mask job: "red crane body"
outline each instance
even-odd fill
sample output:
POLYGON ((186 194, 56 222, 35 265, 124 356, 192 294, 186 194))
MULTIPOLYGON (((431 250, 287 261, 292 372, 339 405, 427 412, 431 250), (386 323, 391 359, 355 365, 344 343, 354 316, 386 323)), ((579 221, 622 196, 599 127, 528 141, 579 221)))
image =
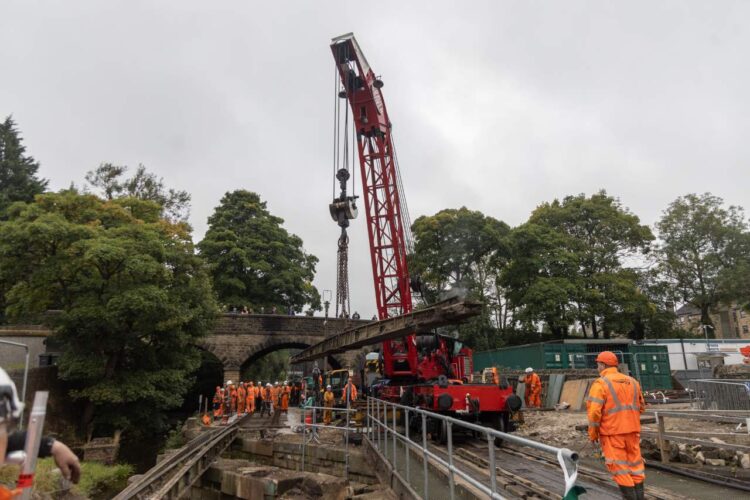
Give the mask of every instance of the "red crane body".
MULTIPOLYGON (((379 318, 383 319, 411 312, 412 304, 403 221, 391 129, 391 125, 381 90, 382 86, 364 57, 353 35, 345 35, 334 40, 331 47, 352 113, 355 124, 369 240, 378 313, 379 318)), ((385 372, 392 378, 412 376, 416 373, 417 355, 414 335, 410 335, 406 340, 385 342, 384 349, 385 372)))
MULTIPOLYGON (((406 226, 400 191, 400 183, 392 136, 392 128, 381 89, 383 84, 370 67, 353 35, 349 34, 332 39, 331 47, 343 88, 338 97, 346 98, 352 111, 356 134, 378 313, 380 319, 409 313, 413 309, 407 260, 406 226)), ((472 372, 472 351, 454 340, 440 336, 418 336, 411 334, 402 340, 386 341, 383 346, 383 374, 391 383, 380 392, 382 397, 429 409, 487 422, 506 431, 509 411, 516 411, 522 405, 508 384, 467 384, 472 372)))

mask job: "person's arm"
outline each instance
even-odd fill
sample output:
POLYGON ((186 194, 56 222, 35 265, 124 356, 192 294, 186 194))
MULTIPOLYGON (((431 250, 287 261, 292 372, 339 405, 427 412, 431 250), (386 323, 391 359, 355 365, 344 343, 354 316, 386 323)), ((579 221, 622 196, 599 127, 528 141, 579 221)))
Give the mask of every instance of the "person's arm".
POLYGON ((599 433, 603 407, 605 402, 605 394, 603 385, 599 380, 595 380, 592 384, 587 400, 588 433, 591 441, 598 441, 599 437, 599 433))
MULTIPOLYGON (((38 453, 38 458, 44 458, 52 456, 56 464, 61 471, 64 477, 77 484, 79 482, 81 469, 79 461, 76 455, 63 443, 49 436, 43 436, 40 445, 38 453)), ((26 431, 17 431, 12 433, 8 437, 8 444, 7 453, 25 449, 26 437, 26 431)))

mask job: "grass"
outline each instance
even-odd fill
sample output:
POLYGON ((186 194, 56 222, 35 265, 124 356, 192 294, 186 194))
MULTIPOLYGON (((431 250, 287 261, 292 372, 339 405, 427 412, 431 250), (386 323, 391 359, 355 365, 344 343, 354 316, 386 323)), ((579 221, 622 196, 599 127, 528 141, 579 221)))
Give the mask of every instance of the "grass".
MULTIPOLYGON (((118 492, 125 488, 128 477, 133 474, 133 467, 125 464, 118 464, 109 466, 95 462, 82 462, 81 482, 70 490, 74 494, 94 499, 106 499, 111 498, 118 492)), ((50 494, 60 490, 60 475, 52 459, 46 458, 38 460, 34 483, 34 491, 40 493, 46 493, 50 494)), ((0 467, 0 483, 10 487, 14 485, 19 473, 19 466, 9 465, 0 467)))

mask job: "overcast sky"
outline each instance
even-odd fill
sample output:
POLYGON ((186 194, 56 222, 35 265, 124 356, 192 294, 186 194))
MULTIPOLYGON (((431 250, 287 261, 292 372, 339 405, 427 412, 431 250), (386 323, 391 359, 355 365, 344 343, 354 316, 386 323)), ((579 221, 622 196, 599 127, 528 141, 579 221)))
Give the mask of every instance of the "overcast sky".
MULTIPOLYGON (((258 192, 274 214, 285 218, 285 228, 303 238, 306 250, 320 258, 316 281, 318 288, 335 290, 335 254, 338 229, 326 213, 331 194, 334 67, 329 45, 331 37, 353 31, 376 74, 381 73, 412 219, 447 208, 470 207, 517 226, 538 204, 571 194, 605 189, 651 225, 670 201, 685 193, 709 191, 731 203, 748 207, 750 94, 748 2, 667 2, 399 1, 355 2, 58 1, 0 0, 0 118, 13 113, 30 153, 41 162, 40 174, 56 189, 83 182, 84 174, 104 161, 136 167, 141 162, 172 186, 192 193, 192 222, 198 242, 206 231, 206 220, 225 192, 241 188, 258 192)), ((351 228, 350 256, 353 309, 368 317, 376 312, 364 219, 361 215, 351 228)))

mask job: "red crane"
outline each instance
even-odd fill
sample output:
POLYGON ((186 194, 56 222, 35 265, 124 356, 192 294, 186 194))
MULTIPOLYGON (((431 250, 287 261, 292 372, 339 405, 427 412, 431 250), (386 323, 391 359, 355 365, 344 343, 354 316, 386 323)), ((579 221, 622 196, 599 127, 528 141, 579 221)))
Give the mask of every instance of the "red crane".
MULTIPOLYGON (((411 240, 409 219, 403 194, 392 135, 392 129, 382 92, 383 83, 368 64, 353 34, 333 38, 331 46, 341 86, 338 97, 347 99, 351 111, 358 152, 378 313, 380 320, 412 312, 412 300, 407 255, 411 240)), ((383 347, 383 373, 390 382, 380 393, 382 397, 476 421, 484 422, 502 430, 508 430, 508 413, 519 410, 521 402, 504 379, 499 383, 468 383, 472 370, 472 351, 456 340, 445 336, 412 334, 401 340, 385 341, 383 347)), ((346 262, 346 228, 357 213, 356 196, 347 196, 346 183, 350 175, 346 161, 344 167, 336 171, 336 177, 341 184, 341 193, 330 206, 332 216, 343 229, 339 242, 339 262, 346 262)), ((438 436, 446 435, 439 429, 433 429, 438 436)), ((340 268, 339 277, 347 275, 340 268)), ((344 137, 348 137, 345 124, 344 137)))
MULTIPOLYGON (((405 203, 401 198, 399 176, 392 136, 392 129, 382 93, 382 81, 376 76, 367 62, 352 33, 333 39, 331 47, 343 87, 341 96, 347 99, 352 111, 362 180, 374 284, 379 318, 383 319, 412 312, 412 300, 407 262, 407 244, 405 236, 409 230, 405 203)), ((415 336, 411 335, 404 340, 386 342, 383 348, 384 370, 391 379, 416 374, 417 357, 415 336)))

